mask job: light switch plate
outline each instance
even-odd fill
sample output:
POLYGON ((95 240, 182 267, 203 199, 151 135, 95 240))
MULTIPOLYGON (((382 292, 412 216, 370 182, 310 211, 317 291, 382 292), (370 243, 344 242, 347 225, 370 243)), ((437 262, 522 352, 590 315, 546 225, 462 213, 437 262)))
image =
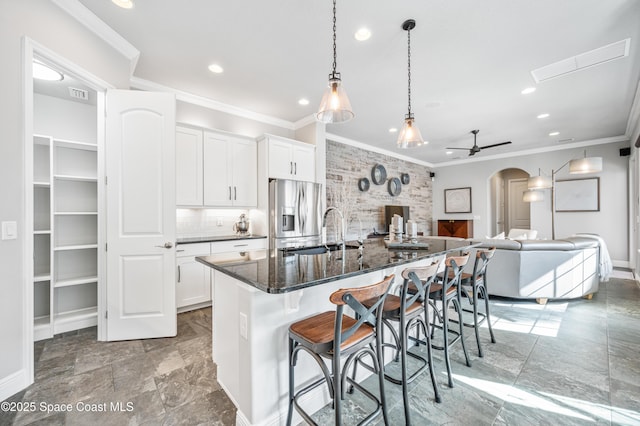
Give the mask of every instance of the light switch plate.
POLYGON ((17 239, 17 222, 13 221, 3 221, 2 224, 2 240, 12 240, 17 239))

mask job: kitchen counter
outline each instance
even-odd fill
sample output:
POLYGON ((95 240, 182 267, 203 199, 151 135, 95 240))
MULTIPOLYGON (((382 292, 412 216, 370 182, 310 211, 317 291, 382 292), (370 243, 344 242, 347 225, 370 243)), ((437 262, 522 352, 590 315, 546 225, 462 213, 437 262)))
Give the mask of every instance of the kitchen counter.
POLYGON ((266 236, 260 235, 235 235, 217 236, 208 236, 186 237, 180 237, 176 239, 176 244, 188 244, 193 243, 212 242, 229 241, 249 239, 261 239, 266 238, 266 236))
POLYGON ((365 241, 362 251, 358 250, 356 242, 347 243, 344 260, 342 250, 319 254, 304 254, 276 249, 239 252, 237 256, 229 257, 222 257, 214 255, 196 257, 197 261, 267 293, 285 293, 321 284, 339 279, 347 278, 442 255, 467 249, 472 246, 466 241, 439 239, 430 239, 426 237, 419 240, 430 244, 427 249, 387 249, 383 239, 373 239, 365 241), (256 267, 247 269, 248 262, 255 263, 256 267))

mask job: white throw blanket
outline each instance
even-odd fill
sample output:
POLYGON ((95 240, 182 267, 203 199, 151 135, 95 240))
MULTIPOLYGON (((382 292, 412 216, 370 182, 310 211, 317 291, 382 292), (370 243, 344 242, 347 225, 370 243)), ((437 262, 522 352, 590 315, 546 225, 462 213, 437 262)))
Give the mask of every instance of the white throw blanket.
POLYGON ((597 240, 599 243, 600 256, 599 257, 599 276, 601 282, 607 282, 609 279, 613 269, 613 265, 608 251, 606 243, 603 238, 595 234, 588 234, 574 234, 574 236, 581 237, 591 238, 597 240))

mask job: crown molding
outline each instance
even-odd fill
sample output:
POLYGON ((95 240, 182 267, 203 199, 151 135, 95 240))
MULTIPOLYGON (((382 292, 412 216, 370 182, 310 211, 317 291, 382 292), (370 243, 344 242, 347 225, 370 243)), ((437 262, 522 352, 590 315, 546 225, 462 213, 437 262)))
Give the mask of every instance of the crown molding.
POLYGON ((359 142, 354 140, 330 133, 326 133, 326 139, 365 150, 388 156, 420 165, 428 167, 435 167, 434 164, 427 162, 419 160, 390 151, 359 142))
POLYGON ((621 135, 619 136, 611 137, 565 144, 561 146, 554 146, 531 149, 508 153, 500 154, 478 158, 469 158, 435 164, 434 167, 438 168, 472 163, 475 162, 481 162, 529 155, 580 148, 597 145, 621 142, 629 142, 629 137, 625 135, 621 135))
POLYGON ((297 130, 305 127, 318 121, 315 118, 315 114, 311 114, 293 123, 294 129, 295 130, 297 130))
POLYGON ((51 1, 91 31, 130 61, 130 75, 133 75, 139 59, 140 51, 105 23, 77 0, 53 0, 51 1))
POLYGON ((296 130, 295 126, 293 122, 275 117, 241 108, 210 99, 205 97, 182 91, 166 86, 133 76, 130 80, 131 87, 142 90, 166 92, 175 94, 177 100, 204 107, 210 109, 260 122, 291 130, 296 130))
POLYGON ((626 136, 628 136, 632 144, 639 140, 640 140, 640 80, 637 85, 633 103, 630 112, 627 123, 626 132, 626 136))

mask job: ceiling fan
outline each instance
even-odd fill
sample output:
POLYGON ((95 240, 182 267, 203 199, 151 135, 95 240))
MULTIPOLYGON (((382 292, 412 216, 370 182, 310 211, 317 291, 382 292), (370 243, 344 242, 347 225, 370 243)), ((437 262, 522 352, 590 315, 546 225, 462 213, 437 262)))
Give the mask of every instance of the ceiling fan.
POLYGON ((490 145, 483 146, 481 147, 477 145, 476 140, 477 135, 479 131, 480 130, 472 130, 471 132, 474 136, 474 143, 473 147, 469 149, 468 148, 464 148, 450 147, 446 149, 468 150, 469 152, 469 156, 472 156, 484 149, 491 148, 512 143, 511 141, 507 141, 490 145))

